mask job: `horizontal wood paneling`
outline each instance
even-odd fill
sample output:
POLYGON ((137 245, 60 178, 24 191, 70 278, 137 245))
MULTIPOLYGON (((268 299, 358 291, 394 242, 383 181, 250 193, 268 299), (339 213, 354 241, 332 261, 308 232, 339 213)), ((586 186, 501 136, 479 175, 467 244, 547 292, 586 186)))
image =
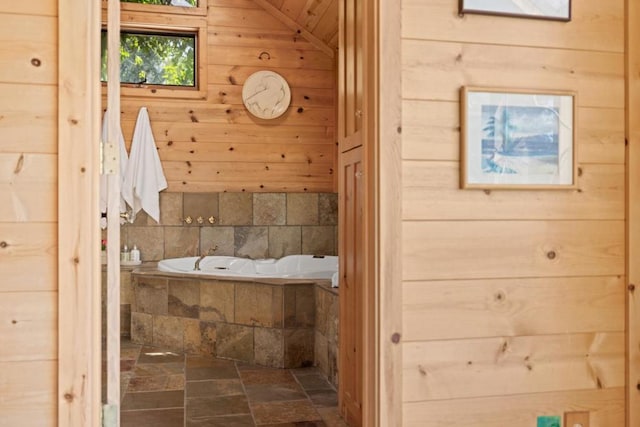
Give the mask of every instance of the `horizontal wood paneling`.
POLYGON ((57 218, 57 212, 55 208, 57 204, 56 196, 57 184, 57 156, 50 154, 37 154, 23 153, 6 154, 0 153, 0 222, 54 222, 57 218))
POLYGON ((538 20, 523 21, 518 19, 508 19, 492 16, 483 16, 468 14, 462 18, 458 14, 456 5, 450 0, 431 0, 427 2, 420 0, 403 0, 403 37, 437 40, 477 43, 479 39, 485 44, 508 44, 516 46, 536 46, 582 50, 623 52, 624 44, 624 3, 619 1, 584 0, 572 2, 572 20, 566 23, 538 20), (435 19, 429 19, 427 26, 424 19, 426 14, 439 17, 435 19))
POLYGON ((588 219, 623 220, 625 199, 624 177, 625 171, 624 165, 604 165, 592 164, 580 166, 581 173, 578 179, 578 189, 573 191, 484 191, 460 191, 459 176, 459 163, 435 161, 426 163, 419 161, 404 161, 403 166, 404 197, 403 202, 403 217, 408 220, 461 219, 564 219, 588 219))
POLYGON ((624 425, 625 281, 625 137, 624 0, 605 2, 594 0, 572 2, 572 20, 567 23, 470 14, 460 17, 456 0, 402 1, 403 189, 403 284, 404 424, 414 426, 496 427, 534 425, 539 415, 561 415, 568 410, 589 410, 592 427, 624 425), (518 89, 574 91, 577 95, 576 140, 578 187, 570 191, 493 190, 459 190, 460 130, 460 88, 467 85, 518 89))
MULTIPOLYGON (((405 100, 403 104, 403 158, 414 160, 459 160, 460 144, 459 102, 455 101, 437 101, 405 100)), ((625 158, 624 129, 624 109, 598 108, 583 107, 578 109, 577 119, 578 135, 577 145, 578 163, 624 164, 625 158)))
POLYGON ((57 21, 55 17, 24 15, 0 14, 0 82, 39 84, 56 84, 57 57, 57 21))
POLYGON ((0 145, 0 372, 0 427, 24 426, 57 426, 57 320, 58 306, 57 283, 57 198, 58 188, 57 151, 58 17, 58 0, 20 2, 3 1, 0 7, 0 131, 2 138, 0 145))
POLYGON ((19 84, 21 85, 0 83, 0 111, 2 111, 2 144, 0 144, 0 153, 55 153, 57 149, 55 135, 57 131, 56 116, 57 91, 54 86, 19 84))
POLYGON ((404 222, 403 272, 405 280, 431 280, 488 278, 596 276, 624 275, 624 221, 515 221, 454 221, 404 222))
POLYGON ((403 45, 403 98, 411 99, 458 101, 460 87, 466 85, 549 90, 570 90, 578 92, 578 107, 592 107, 622 108, 624 104, 624 56, 620 53, 552 49, 481 44, 473 44, 420 40, 404 40, 403 45))
MULTIPOLYGON (((281 68, 277 70, 287 81, 293 92, 298 88, 332 89, 334 86, 334 77, 332 73, 328 73, 322 70, 307 70, 303 73, 296 69, 281 68)), ((234 66, 213 64, 208 67, 208 80, 209 84, 228 84, 237 85, 241 87, 246 79, 252 74, 263 69, 261 67, 237 65, 234 66)), ((233 103, 237 104, 241 104, 241 98, 237 98, 233 103)))
POLYGON ((613 388, 623 387, 625 383, 624 333, 593 333, 508 337, 439 341, 410 342, 403 345, 404 364, 403 369, 405 377, 403 391, 405 401, 453 399, 570 390, 613 388))
MULTIPOLYGON (((335 178, 333 171, 336 161, 334 60, 254 2, 217 0, 209 3, 208 13, 207 92, 206 100, 147 98, 140 96, 125 96, 122 101, 121 117, 126 146, 130 146, 136 119, 140 107, 147 106, 160 157, 169 185, 169 191, 333 191, 335 178), (291 89, 292 103, 285 115, 273 120, 261 120, 250 115, 242 104, 242 85, 251 74, 265 69, 278 72, 286 79, 291 89)), ((183 17, 164 18, 177 25, 183 17)))
POLYGON ((57 398, 56 377, 57 363, 53 361, 27 361, 23 362, 0 362, 0 406, 0 427, 52 427, 57 426, 57 398))
POLYGON ((57 8, 58 0, 41 0, 39 1, 11 2, 7 1, 0 3, 0 14, 4 13, 9 14, 23 14, 32 15, 57 16, 57 8))
POLYGON ((0 336, 2 336, 3 344, 0 348, 0 362, 36 360, 55 360, 57 356, 57 324, 56 317, 58 301, 57 292, 2 292, 0 296, 0 336))
POLYGON ((241 33, 228 28, 220 27, 214 32, 208 34, 208 44, 211 50, 216 53, 220 50, 224 49, 229 45, 256 47, 268 49, 291 49, 314 50, 313 45, 302 37, 296 31, 289 29, 276 30, 254 29, 243 28, 241 33))
POLYGON ((53 290, 57 289, 57 284, 54 279, 57 272, 57 229, 55 223, 0 223, 0 241, 7 243, 0 248, 0 278, 0 292, 13 291, 30 291, 53 290))
MULTIPOLYGON (((292 104, 297 106, 296 111, 301 107, 305 108, 311 106, 329 108, 334 108, 334 91, 330 88, 311 88, 299 86, 292 92, 292 104)), ((233 105, 231 103, 241 99, 242 86, 238 85, 232 85, 227 81, 228 84, 210 84, 208 87, 208 96, 213 108, 223 108, 223 106, 217 104, 233 105)), ((261 122, 256 117, 255 122, 261 122)), ((301 86, 305 82, 300 82, 301 86)))
POLYGON ((402 294, 410 296, 403 303, 404 340, 408 341, 506 336, 557 334, 603 331, 620 332, 624 330, 624 311, 619 309, 624 304, 626 288, 623 278, 619 276, 603 277, 463 280, 416 282, 404 282, 402 294))
POLYGON ((539 415, 555 415, 562 414, 566 411, 590 411, 590 427, 604 427, 623 426, 625 421, 624 388, 611 388, 602 390, 573 391, 476 398, 453 400, 413 402, 405 404, 403 419, 403 425, 413 427, 480 427, 513 426, 535 426, 539 415))

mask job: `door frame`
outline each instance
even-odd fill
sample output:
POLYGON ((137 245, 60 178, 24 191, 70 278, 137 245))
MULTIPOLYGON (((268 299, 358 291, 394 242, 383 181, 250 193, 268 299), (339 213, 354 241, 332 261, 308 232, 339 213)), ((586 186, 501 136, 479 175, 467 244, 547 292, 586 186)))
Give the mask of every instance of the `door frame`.
POLYGON ((626 180, 627 191, 626 210, 627 225, 626 273, 628 284, 626 303, 626 329, 627 333, 626 364, 626 427, 640 426, 640 345, 640 268, 640 212, 640 123, 637 119, 640 115, 640 77, 638 73, 640 66, 640 29, 637 24, 640 20, 640 5, 634 0, 626 0, 626 27, 625 66, 626 84, 625 115, 626 169, 627 173, 626 180))
POLYGON ((98 208, 99 178, 99 136, 101 103, 100 86, 100 0, 67 0, 58 2, 58 241, 58 426, 99 426, 101 417, 101 338, 100 241, 98 208))
POLYGON ((365 396, 377 402, 373 426, 402 426, 402 189, 402 161, 401 154, 402 110, 401 0, 376 0, 373 12, 375 53, 374 58, 375 69, 373 73, 374 96, 370 100, 376 119, 373 130, 374 151, 372 155, 375 172, 374 192, 377 196, 375 211, 375 236, 374 263, 376 286, 374 317, 368 319, 369 329, 373 331, 369 339, 375 343, 376 362, 366 361, 365 368, 375 372, 377 377, 373 383, 375 390, 367 390, 365 396))

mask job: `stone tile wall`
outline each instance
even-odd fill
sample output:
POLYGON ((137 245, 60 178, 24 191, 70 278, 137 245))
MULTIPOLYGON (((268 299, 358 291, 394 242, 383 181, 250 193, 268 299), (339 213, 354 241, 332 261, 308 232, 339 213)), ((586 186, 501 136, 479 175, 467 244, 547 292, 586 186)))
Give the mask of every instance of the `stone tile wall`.
POLYGON ((193 256, 206 253, 210 248, 217 246, 216 254, 252 258, 280 258, 287 255, 298 254, 337 255, 337 193, 173 193, 161 192, 160 197, 161 217, 159 225, 141 210, 132 224, 126 224, 121 227, 121 244, 131 248, 134 244, 140 249, 142 261, 156 261, 166 258, 193 256), (215 218, 215 224, 208 223, 210 216, 215 218), (193 220, 190 225, 184 220, 189 217, 193 220))
POLYGON ((181 352, 227 358, 270 367, 285 368, 312 366, 314 360, 315 284, 310 282, 302 284, 269 284, 237 281, 178 279, 133 272, 133 296, 131 310, 131 336, 133 342, 172 349, 181 352))
POLYGON ((338 338, 339 328, 339 308, 338 289, 325 285, 318 284, 315 288, 315 315, 314 360, 315 364, 327 378, 332 385, 337 389, 338 385, 338 362, 339 342, 338 338))

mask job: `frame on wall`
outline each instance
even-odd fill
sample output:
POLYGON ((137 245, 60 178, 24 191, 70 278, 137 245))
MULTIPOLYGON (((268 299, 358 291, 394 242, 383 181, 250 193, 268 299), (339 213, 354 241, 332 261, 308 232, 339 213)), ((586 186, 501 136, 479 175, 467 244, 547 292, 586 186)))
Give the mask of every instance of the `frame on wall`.
POLYGON ((576 149, 576 93, 568 91, 540 91, 469 87, 462 87, 461 95, 461 188, 546 189, 571 189, 577 186, 576 149))
POLYGON ((525 2, 516 0, 497 0, 490 2, 486 0, 459 0, 459 14, 463 15, 467 13, 493 15, 530 18, 563 21, 567 22, 571 20, 571 0, 529 0, 525 2))

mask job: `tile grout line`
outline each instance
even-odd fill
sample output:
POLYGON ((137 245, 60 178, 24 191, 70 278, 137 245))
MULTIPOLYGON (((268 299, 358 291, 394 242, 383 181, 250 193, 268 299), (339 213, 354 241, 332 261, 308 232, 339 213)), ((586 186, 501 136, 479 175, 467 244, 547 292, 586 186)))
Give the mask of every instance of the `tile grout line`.
POLYGON ((257 424, 253 410, 249 401, 249 397, 239 368, 238 367, 238 362, 234 360, 234 367, 236 370, 240 383, 242 389, 247 402, 247 404, 254 426, 257 426, 257 424))

